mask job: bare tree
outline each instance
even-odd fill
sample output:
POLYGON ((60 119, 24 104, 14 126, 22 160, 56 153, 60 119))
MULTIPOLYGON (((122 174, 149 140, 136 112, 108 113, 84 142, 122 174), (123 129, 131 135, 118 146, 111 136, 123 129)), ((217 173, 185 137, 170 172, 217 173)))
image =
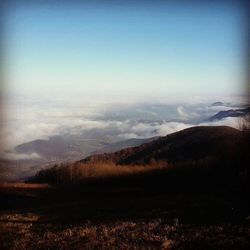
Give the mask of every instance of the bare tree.
POLYGON ((249 137, 250 133, 250 115, 247 115, 245 116, 239 119, 242 119, 239 121, 239 125, 238 127, 241 132, 242 130, 243 135, 244 135, 249 137))

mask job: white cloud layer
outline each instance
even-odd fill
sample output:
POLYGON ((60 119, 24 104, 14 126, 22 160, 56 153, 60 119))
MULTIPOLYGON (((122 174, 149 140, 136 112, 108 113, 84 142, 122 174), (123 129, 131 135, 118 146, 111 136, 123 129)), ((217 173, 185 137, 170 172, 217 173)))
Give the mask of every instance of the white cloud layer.
POLYGON ((42 158, 36 153, 26 154, 24 154, 12 152, 4 152, 1 154, 1 158, 7 160, 33 160, 42 158))
MULTIPOLYGON (((138 102, 134 101, 128 104, 123 100, 115 102, 105 102, 105 100, 93 101, 87 100, 67 102, 62 100, 59 102, 54 101, 44 103, 34 100, 26 103, 24 99, 18 102, 14 102, 5 109, 4 118, 2 122, 1 136, 4 142, 4 149, 10 150, 22 143, 38 139, 47 139, 51 136, 58 135, 71 135, 91 138, 108 136, 115 141, 131 138, 143 138, 157 136, 163 136, 192 126, 201 125, 201 126, 214 125, 218 126, 223 125, 230 126, 235 128, 239 127, 239 118, 227 118, 219 121, 207 122, 207 118, 222 110, 227 110, 231 108, 232 103, 220 106, 212 106, 211 103, 218 100, 208 101, 198 97, 194 99, 190 99, 189 103, 182 103, 179 101, 171 102, 167 99, 165 103, 162 99, 158 101, 144 101, 138 102)), ((22 155, 16 156, 12 155, 11 157, 20 157, 22 158, 37 157, 37 155, 22 155)))

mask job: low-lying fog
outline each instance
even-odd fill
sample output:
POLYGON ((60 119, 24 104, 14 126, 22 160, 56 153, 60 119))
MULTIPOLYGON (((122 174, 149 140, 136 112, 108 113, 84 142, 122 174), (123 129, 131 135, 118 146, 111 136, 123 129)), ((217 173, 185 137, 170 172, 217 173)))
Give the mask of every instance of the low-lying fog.
POLYGON ((9 159, 19 159, 36 158, 40 156, 35 152, 29 155, 19 154, 13 151, 16 146, 28 142, 39 139, 48 139, 53 136, 72 137, 77 137, 88 140, 103 140, 108 142, 116 142, 132 138, 147 138, 157 136, 161 136, 196 125, 227 125, 237 128, 239 124, 238 118, 230 117, 225 119, 214 121, 208 121, 209 118, 220 111, 240 107, 243 103, 243 99, 239 97, 206 97, 193 96, 186 98, 159 98, 158 100, 145 98, 136 99, 131 97, 129 102, 127 98, 84 98, 79 97, 75 98, 68 97, 62 98, 40 98, 28 99, 20 96, 10 100, 4 105, 3 128, 1 132, 4 143, 2 158, 9 159), (215 105, 213 103, 218 101, 223 102, 215 105))

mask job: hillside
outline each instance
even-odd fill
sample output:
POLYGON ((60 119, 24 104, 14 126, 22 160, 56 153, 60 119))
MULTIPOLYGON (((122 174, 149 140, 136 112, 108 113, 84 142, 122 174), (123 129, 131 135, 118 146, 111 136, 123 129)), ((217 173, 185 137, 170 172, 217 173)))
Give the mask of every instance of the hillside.
MULTIPOLYGON (((242 178, 248 178, 248 166, 249 159, 247 150, 249 148, 243 139, 241 131, 227 126, 202 126, 185 129, 157 139, 139 146, 127 148, 113 153, 107 153, 94 155, 73 163, 57 164, 50 168, 46 168, 40 171, 28 181, 34 182, 55 184, 78 183, 88 183, 88 181, 99 181, 103 179, 113 178, 115 182, 123 182, 128 186, 132 185, 131 182, 142 185, 151 182, 155 187, 164 182, 164 189, 166 189, 166 182, 171 189, 173 183, 178 183, 178 188, 186 188, 185 182, 190 182, 189 178, 196 182, 200 182, 199 187, 203 186, 208 187, 211 180, 216 181, 220 185, 225 182, 230 183, 233 178, 233 183, 239 183, 239 176, 245 176, 242 178), (231 176, 229 179, 225 176, 231 176)), ((189 189, 193 186, 189 183, 189 189)), ((113 181, 106 181, 110 183, 113 181)))
POLYGON ((134 147, 142 145, 142 144, 150 142, 155 140, 159 138, 160 137, 150 137, 152 138, 140 139, 135 138, 124 140, 125 141, 120 141, 115 143, 109 144, 105 146, 101 149, 96 151, 97 152, 91 153, 94 154, 112 153, 113 153, 117 151, 131 147, 134 147))
POLYGON ((59 159, 68 160, 76 160, 89 155, 93 151, 100 149, 104 146, 109 143, 108 139, 104 140, 105 139, 85 139, 80 137, 68 136, 53 136, 46 140, 41 139, 28 142, 19 145, 14 149, 18 153, 22 153, 27 154, 32 153, 36 153, 41 156, 45 160, 59 159))
POLYGON ((79 162, 113 162, 120 165, 139 164, 147 164, 154 160, 162 160, 172 162, 192 160, 196 160, 217 155, 218 153, 229 149, 232 145, 239 137, 240 131, 230 127, 224 126, 201 126, 199 127, 192 127, 160 138, 137 147, 129 148, 118 151, 114 153, 93 155, 82 160, 79 162))
POLYGON ((41 156, 43 161, 47 161, 56 160, 60 162, 59 160, 71 161, 75 161, 84 157, 95 154, 110 153, 120 150, 125 148, 138 146, 144 143, 151 142, 159 137, 156 137, 141 139, 134 138, 116 142, 105 141, 104 139, 89 139, 69 137, 58 136, 54 136, 46 140, 41 139, 28 142, 19 145, 15 147, 15 152, 20 153, 27 154, 36 153, 41 156))

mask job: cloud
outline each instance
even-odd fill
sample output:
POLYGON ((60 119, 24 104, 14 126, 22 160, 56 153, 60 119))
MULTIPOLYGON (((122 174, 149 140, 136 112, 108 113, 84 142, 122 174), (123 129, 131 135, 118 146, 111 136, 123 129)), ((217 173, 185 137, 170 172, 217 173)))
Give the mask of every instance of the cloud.
POLYGON ((185 112, 185 111, 183 106, 178 106, 177 108, 177 112, 181 118, 186 119, 190 116, 185 112))
POLYGON ((25 154, 13 152, 4 152, 1 154, 1 158, 7 160, 31 160, 40 159, 41 157, 37 153, 25 154))
POLYGON ((149 123, 145 124, 141 123, 138 123, 133 126, 131 126, 125 133, 124 130, 123 128, 123 133, 119 134, 119 138, 123 139, 136 138, 141 138, 159 136, 164 136, 184 129, 195 126, 229 126, 238 129, 240 121, 239 118, 231 117, 227 118, 220 121, 208 122, 204 122, 196 124, 187 123, 179 122, 173 122, 153 123, 149 123))
POLYGON ((9 150, 22 143, 30 141, 37 139, 48 139, 48 137, 57 133, 59 126, 58 124, 49 123, 43 122, 38 122, 34 121, 30 123, 23 121, 24 122, 20 122, 16 123, 15 122, 7 124, 10 126, 2 127, 4 128, 0 131, 1 133, 1 138, 3 138, 4 149, 9 150))
POLYGON ((162 136, 176 132, 187 128, 190 127, 194 126, 194 125, 182 123, 180 122, 168 122, 158 126, 157 131, 157 135, 162 136))
POLYGON ((221 120, 209 122, 204 122, 199 124, 199 125, 204 126, 229 126, 234 128, 239 129, 240 124, 241 122, 241 118, 235 117, 228 117, 226 118, 225 118, 221 120))
MULTIPOLYGON (((225 106, 215 107, 210 104, 218 99, 213 100, 196 97, 195 99, 187 98, 185 102, 181 102, 173 98, 165 100, 161 99, 157 101, 147 100, 138 101, 134 100, 121 99, 120 102, 116 100, 92 100, 88 99, 80 100, 69 100, 63 99, 59 101, 41 102, 35 100, 29 102, 25 100, 19 100, 8 108, 5 112, 0 137, 4 139, 5 149, 11 149, 22 143, 38 139, 47 139, 52 136, 57 135, 72 135, 82 137, 80 138, 108 137, 115 141, 131 138, 143 138, 169 134, 196 125, 225 125, 237 128, 239 123, 238 118, 227 118, 221 121, 207 122, 203 122, 218 111, 230 109, 225 106)), ((32 156, 22 156, 26 158, 32 156)))

